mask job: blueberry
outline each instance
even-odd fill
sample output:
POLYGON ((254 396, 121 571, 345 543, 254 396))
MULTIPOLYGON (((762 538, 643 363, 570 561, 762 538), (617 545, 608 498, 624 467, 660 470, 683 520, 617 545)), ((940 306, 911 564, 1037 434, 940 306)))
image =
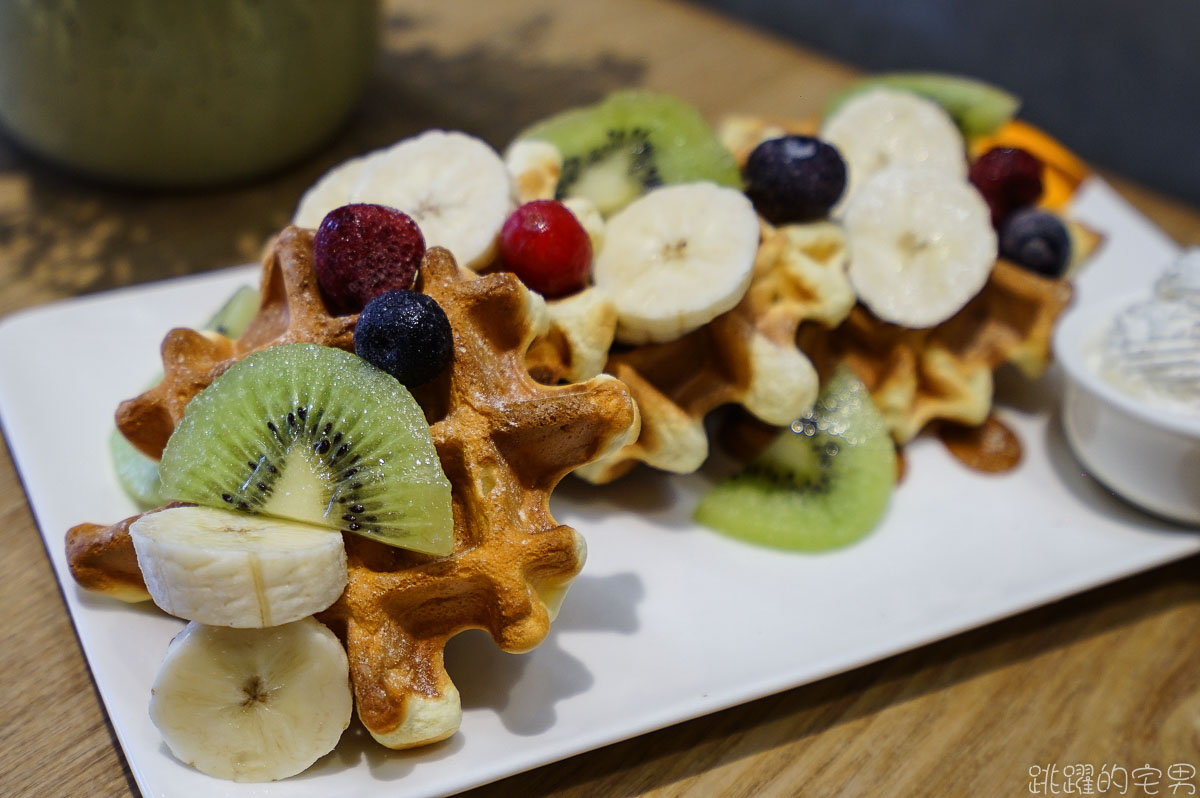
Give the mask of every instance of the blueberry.
POLYGON ((842 195, 846 182, 846 166, 838 151, 829 144, 811 136, 792 135, 763 141, 751 153, 743 170, 747 183, 746 191, 759 213, 775 224, 810 221, 823 218, 842 195))
POLYGON ((1060 277, 1065 271, 1071 256, 1070 237, 1064 225, 1058 217, 1051 213, 1035 208, 1025 208, 1012 213, 1002 223, 999 233, 999 249, 1002 256, 1035 273, 1052 278, 1060 277))
POLYGON ((452 359, 453 347, 450 324, 444 312, 434 299, 424 294, 409 290, 391 290, 368 301, 358 318, 354 334, 354 349, 359 356, 395 377, 407 387, 413 388, 431 381, 445 369, 452 359))

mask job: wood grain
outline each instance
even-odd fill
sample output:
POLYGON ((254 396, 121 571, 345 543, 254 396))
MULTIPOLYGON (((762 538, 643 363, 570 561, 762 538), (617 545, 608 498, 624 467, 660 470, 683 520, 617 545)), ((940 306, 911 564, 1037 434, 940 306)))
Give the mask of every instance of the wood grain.
MULTIPOLYGON (((1200 588, 1195 557, 869 666, 525 773, 473 791, 474 796, 532 795, 559 796, 1028 795, 1031 765, 1153 765, 1162 770, 1158 793, 1171 794, 1165 771, 1174 762, 1200 767, 1200 588)), ((488 4, 456 0, 391 2, 380 69, 362 111, 333 143, 290 169, 241 186, 184 194, 134 192, 81 181, 35 161, 0 141, 0 313, 66 297, 253 260, 266 237, 288 219, 300 192, 328 167, 352 155, 430 126, 463 127, 500 145, 524 124, 563 107, 598 98, 615 87, 641 85, 686 96, 711 117, 729 111, 801 116, 813 113, 854 71, 688 5, 642 0, 588 4, 527 0, 488 4)), ((0 460, 0 512, 5 555, 0 561, 0 597, 6 618, 0 633, 0 735, 0 794, 18 796, 125 796, 138 794, 97 697, 8 452, 0 460)), ((1200 212, 1114 178, 1121 191, 1179 242, 1200 245, 1200 212)))

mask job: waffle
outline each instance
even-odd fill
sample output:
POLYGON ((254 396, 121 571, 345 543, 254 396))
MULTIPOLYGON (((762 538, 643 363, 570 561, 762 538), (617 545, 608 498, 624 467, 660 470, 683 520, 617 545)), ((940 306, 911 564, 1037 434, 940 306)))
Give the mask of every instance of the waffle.
POLYGON ((191 399, 236 361, 255 351, 279 344, 305 342, 352 350, 355 315, 337 316, 328 309, 320 292, 313 268, 313 231, 289 227, 278 236, 264 257, 259 311, 238 339, 232 340, 215 333, 179 328, 169 331, 161 346, 164 377, 156 386, 119 406, 116 416, 117 427, 132 444, 152 458, 157 459, 191 399))
MULTIPOLYGON (((845 246, 841 230, 829 222, 775 228, 764 224, 750 288, 737 306, 702 327, 670 342, 610 350, 603 369, 629 386, 641 413, 641 432, 637 439, 610 455, 578 469, 576 474, 593 483, 607 483, 625 474, 640 462, 668 472, 688 473, 697 469, 708 456, 708 440, 704 425, 705 416, 719 406, 736 402, 767 423, 782 425, 807 412, 816 396, 818 378, 809 360, 793 343, 801 321, 835 327, 854 304, 854 296, 845 275, 845 246)), ((528 366, 538 380, 552 384, 567 377, 576 358, 569 342, 582 336, 557 317, 546 334, 529 351, 528 366)))
POLYGON ((422 289, 443 305, 455 333, 456 351, 450 375, 416 394, 432 423, 432 437, 453 488, 455 547, 450 557, 434 559, 355 538, 348 539, 349 583, 343 596, 322 618, 346 640, 360 718, 375 737, 389 747, 406 747, 447 737, 458 726, 458 696, 442 665, 442 651, 448 638, 467 628, 484 628, 504 651, 526 651, 541 642, 569 584, 583 563, 583 540, 572 528, 556 524, 548 509, 549 494, 560 479, 575 468, 623 444, 636 427, 636 408, 624 386, 605 374, 584 383, 552 387, 536 383, 525 370, 524 354, 536 333, 530 311, 531 295, 511 273, 477 278, 459 271, 446 251, 435 249, 427 256, 421 271, 422 289))
POLYGON ((831 372, 838 362, 846 362, 870 390, 896 441, 905 444, 936 419, 972 426, 985 422, 992 408, 994 370, 1008 362, 1029 376, 1038 376, 1049 363, 1052 327, 1073 294, 1067 281, 1044 278, 1005 260, 998 261, 982 291, 950 319, 930 329, 913 330, 880 321, 862 306, 856 306, 844 323, 834 329, 805 324, 797 337, 801 348, 813 359, 822 375, 831 372))
POLYGON ((151 600, 138 564, 129 531, 130 524, 142 516, 138 515, 108 527, 90 523, 79 524, 67 531, 66 548, 68 564, 73 577, 80 586, 90 591, 104 594, 112 598, 132 603, 151 600))
MULTIPOLYGON (((457 730, 461 716, 459 696, 443 665, 443 648, 450 637, 468 628, 485 628, 503 651, 524 652, 540 643, 585 555, 584 541, 572 528, 556 523, 548 507, 551 490, 570 470, 624 444, 637 427, 637 409, 624 386, 605 374, 581 384, 547 386, 532 381, 524 365, 525 351, 544 323, 544 305, 511 274, 477 276, 458 268, 447 251, 435 248, 425 255, 418 284, 444 308, 454 333, 455 355, 449 371, 415 393, 431 423, 431 434, 452 488, 455 540, 452 554, 439 558, 393 548, 347 534, 348 584, 343 596, 319 617, 342 637, 347 649, 359 715, 366 728, 384 745, 401 749, 446 738, 457 730)), ((320 343, 338 342, 342 323, 329 317, 304 269, 312 264, 303 252, 312 239, 305 231, 289 230, 280 236, 266 268, 278 281, 264 286, 271 319, 258 319, 233 346, 233 356, 302 331, 322 330, 320 343), (297 317, 296 307, 316 308, 316 320, 297 317), (293 306, 286 301, 295 296, 312 301, 293 306)), ((69 532, 72 570, 87 575, 86 588, 116 586, 132 597, 141 587, 126 520, 110 528, 82 524, 69 532)), ((176 386, 193 385, 230 364, 202 361, 195 373, 173 362, 176 386)), ((147 415, 179 394, 177 389, 150 392, 138 405, 147 415)))

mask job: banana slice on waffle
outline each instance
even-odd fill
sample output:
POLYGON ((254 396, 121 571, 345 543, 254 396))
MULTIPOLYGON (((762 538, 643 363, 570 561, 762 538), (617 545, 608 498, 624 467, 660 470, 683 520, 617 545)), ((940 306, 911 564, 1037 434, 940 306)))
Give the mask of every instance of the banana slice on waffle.
MULTIPOLYGON (((442 558, 399 549, 354 536, 347 537, 348 584, 341 598, 319 616, 345 643, 359 716, 374 737, 389 748, 406 748, 445 739, 457 729, 462 715, 458 693, 442 663, 446 640, 465 629, 485 628, 504 651, 523 652, 542 641, 568 587, 585 560, 585 543, 577 531, 556 522, 549 510, 549 495, 567 472, 624 446, 638 430, 637 408, 625 386, 607 374, 579 383, 551 386, 534 382, 526 369, 525 354, 533 339, 546 329, 545 305, 510 273, 480 276, 459 267, 445 249, 433 248, 424 257, 418 287, 438 301, 450 320, 456 347, 449 372, 415 392, 430 422, 432 438, 452 487, 454 549, 442 558)), ((356 317, 330 317, 311 278, 311 232, 292 228, 280 235, 265 262, 263 309, 241 338, 210 348, 175 330, 167 342, 194 342, 199 356, 191 361, 179 355, 179 344, 164 349, 168 388, 156 388, 128 404, 126 417, 149 416, 170 423, 172 403, 183 403, 245 353, 297 335, 312 335, 311 342, 338 345, 356 317)), ((69 559, 83 586, 136 599, 144 595, 126 520, 109 528, 84 523, 70 531, 69 559)))

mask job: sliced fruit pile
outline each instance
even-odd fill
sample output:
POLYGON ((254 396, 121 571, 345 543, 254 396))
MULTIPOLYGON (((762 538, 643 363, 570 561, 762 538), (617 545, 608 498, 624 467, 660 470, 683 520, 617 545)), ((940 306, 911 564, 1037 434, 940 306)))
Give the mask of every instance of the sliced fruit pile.
MULTIPOLYGON (((610 482, 641 462, 673 472, 694 471, 708 455, 704 417, 720 404, 739 403, 760 420, 782 427, 812 409, 819 381, 845 362, 867 386, 895 440, 905 442, 938 419, 973 426, 984 423, 991 409, 991 373, 1001 362, 1014 362, 1033 375, 1046 365, 1049 330, 1070 294, 1063 277, 1096 245, 1096 237, 1061 216, 1065 198, 1087 173, 1066 149, 1013 116, 1019 102, 1006 92, 970 79, 930 74, 894 74, 865 80, 834 100, 821 123, 795 129, 741 119, 715 135, 697 111, 676 98, 622 91, 597 105, 566 111, 521 132, 503 154, 514 196, 505 223, 479 210, 474 229, 491 229, 499 253, 472 266, 481 271, 510 270, 548 301, 549 330, 529 350, 530 371, 547 384, 609 372, 630 385, 642 414, 640 438, 576 472, 591 482, 610 482)), ((413 145, 405 143, 334 170, 305 197, 298 217, 347 201, 410 202, 414 208, 447 206, 428 171, 404 180, 429 184, 412 195, 386 194, 370 175, 413 145)), ((480 173, 499 194, 501 178, 494 159, 480 173)))
MULTIPOLYGON (((174 755, 209 775, 241 781, 274 780, 300 772, 334 748, 351 717, 350 663, 339 639, 311 616, 338 602, 349 582, 342 530, 422 551, 448 554, 453 544, 450 485, 441 468, 424 415, 412 396, 397 380, 349 352, 311 344, 286 344, 256 352, 237 362, 194 398, 168 442, 160 465, 161 493, 176 503, 147 513, 126 525, 146 591, 161 609, 190 623, 172 642, 152 691, 150 714, 174 755)), ((71 538, 87 538, 87 528, 75 528, 71 538)))
POLYGON ((279 236, 264 263, 263 285, 247 322, 240 292, 203 334, 178 328, 166 337, 163 381, 123 407, 117 419, 131 439, 113 458, 145 472, 139 500, 167 504, 107 528, 85 523, 68 532, 68 561, 79 584, 125 600, 151 599, 165 611, 190 622, 169 649, 154 688, 151 715, 173 754, 207 774, 242 781, 272 780, 299 773, 335 746, 355 704, 365 727, 384 745, 401 749, 453 735, 462 717, 458 695, 441 662, 447 639, 467 628, 487 628, 503 649, 522 652, 539 644, 585 554, 581 537, 551 517, 548 497, 559 480, 577 466, 623 442, 637 423, 636 410, 625 388, 605 374, 581 384, 537 386, 525 370, 524 355, 544 316, 544 303, 509 273, 479 277, 460 269, 446 249, 429 249, 412 218, 389 207, 360 203, 335 207, 312 232, 290 227, 279 236))
MULTIPOLYGON (((979 434, 944 426, 963 462, 990 470, 1014 466, 1020 445, 990 416, 993 372, 1001 363, 1013 362, 1031 376, 1040 373, 1048 360, 1050 329, 1071 295, 1065 277, 1095 248, 1099 237, 1063 216, 1066 200, 1088 172, 1064 147, 1014 116, 1016 97, 975 80, 932 74, 895 74, 866 80, 835 100, 820 124, 788 126, 738 118, 723 126, 720 135, 740 164, 743 189, 760 219, 757 250, 748 281, 725 289, 741 273, 729 256, 705 285, 670 282, 672 254, 705 240, 706 221, 692 237, 673 227, 671 213, 686 214, 688 201, 666 198, 677 189, 657 187, 644 150, 614 161, 610 151, 626 140, 632 97, 622 96, 618 115, 611 102, 567 113, 528 130, 509 149, 507 158, 524 198, 581 195, 577 163, 592 165, 595 175, 581 185, 624 186, 603 194, 606 219, 589 289, 616 304, 616 331, 604 368, 630 384, 643 413, 642 437, 618 454, 580 470, 582 477, 600 483, 621 476, 637 461, 674 471, 691 471, 706 457, 707 443, 699 421, 719 403, 741 403, 760 419, 783 426, 776 413, 800 417, 811 407, 816 384, 798 385, 811 356, 825 379, 845 363, 870 392, 892 437, 902 444, 938 420, 964 425, 979 434), (794 403, 754 404, 767 390, 744 387, 769 368, 775 385, 794 403), (774 330, 775 357, 758 357, 762 346, 744 343, 774 330), (824 249, 792 245, 812 238, 823 224, 824 249), (804 260, 826 266, 797 274, 787 267, 804 260), (652 307, 662 318, 651 322, 633 303, 652 307), (789 361, 778 356, 798 338, 801 347, 789 361), (981 449, 1003 441, 1006 454, 970 450, 981 449), (686 300, 717 314, 705 321, 686 300), (623 266, 612 278, 609 262, 623 266)), ((604 337, 578 344, 561 331, 532 359, 531 368, 545 380, 570 372, 574 352, 604 337)), ((740 238, 740 211, 724 210, 725 244, 731 254, 740 238)), ((783 469, 774 482, 799 495, 813 494, 813 479, 798 487, 783 469)), ((798 525, 810 524, 810 514, 797 512, 798 525)))
POLYGON ((850 238, 850 273, 860 304, 832 331, 805 324, 799 340, 824 375, 844 361, 867 383, 896 440, 902 444, 939 419, 973 427, 986 421, 991 408, 992 371, 1008 361, 1034 377, 1046 367, 1051 326, 1070 298, 1069 276, 1099 244, 1099 236, 1064 216, 1067 201, 1089 170, 1062 145, 1027 123, 1013 118, 1015 97, 984 84, 956 77, 924 74, 896 74, 867 79, 834 100, 821 123, 779 122, 743 117, 730 118, 722 125, 722 136, 742 161, 759 141, 801 131, 829 136, 848 156, 854 189, 834 212, 850 238), (915 187, 913 169, 927 170, 943 174, 920 179, 944 187, 900 200, 915 187), (991 249, 991 259, 967 256, 972 247, 978 253, 991 249), (891 122, 865 123, 873 113, 891 122), (938 212, 931 207, 940 196, 946 207, 938 212))

